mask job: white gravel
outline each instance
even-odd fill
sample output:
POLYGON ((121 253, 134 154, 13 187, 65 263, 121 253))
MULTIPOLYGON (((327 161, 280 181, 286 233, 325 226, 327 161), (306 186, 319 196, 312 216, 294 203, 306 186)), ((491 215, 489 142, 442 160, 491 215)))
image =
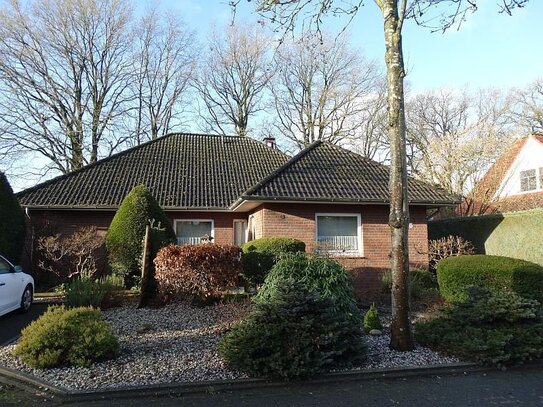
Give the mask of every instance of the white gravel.
MULTIPOLYGON (((137 309, 133 306, 129 306, 103 311, 104 318, 112 324, 114 332, 119 338, 121 346, 121 354, 117 359, 93 364, 87 368, 70 367, 41 370, 29 368, 12 355, 13 345, 0 348, 0 365, 28 373, 54 385, 70 390, 92 390, 165 383, 205 381, 242 378, 247 376, 230 369, 220 360, 217 349, 221 334, 229 323, 228 318, 221 318, 217 314, 217 309, 210 312, 210 308, 196 308, 186 304, 180 303, 157 309, 137 309)), ((458 362, 457 359, 443 356, 419 345, 413 352, 398 352, 389 349, 388 320, 383 317, 384 331, 383 336, 367 336, 368 352, 368 361, 357 369, 420 366, 458 362)))

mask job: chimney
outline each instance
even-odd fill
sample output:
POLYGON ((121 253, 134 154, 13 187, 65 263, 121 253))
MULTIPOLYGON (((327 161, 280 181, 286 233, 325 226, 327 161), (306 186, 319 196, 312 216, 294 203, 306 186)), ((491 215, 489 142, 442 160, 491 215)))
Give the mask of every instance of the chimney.
POLYGON ((275 149, 276 147, 276 141, 275 137, 271 136, 268 136, 264 138, 263 141, 268 147, 275 149))

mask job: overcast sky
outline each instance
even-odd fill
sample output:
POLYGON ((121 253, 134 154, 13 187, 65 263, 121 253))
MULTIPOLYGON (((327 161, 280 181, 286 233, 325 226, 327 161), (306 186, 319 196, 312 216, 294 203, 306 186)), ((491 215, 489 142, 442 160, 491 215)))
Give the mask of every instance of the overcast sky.
MULTIPOLYGON (((543 46, 541 40, 543 9, 543 0, 531 0, 525 8, 514 11, 513 16, 499 13, 498 0, 478 0, 479 10, 469 16, 460 30, 452 29, 444 34, 440 32, 434 33, 409 21, 404 28, 404 53, 411 90, 416 92, 435 87, 490 86, 504 87, 521 86, 543 75, 543 46)), ((207 31, 214 25, 219 27, 231 20, 231 15, 227 0, 165 0, 161 3, 164 8, 172 8, 181 14, 188 25, 198 32, 200 39, 205 38, 207 31)), ((362 49, 366 56, 382 63, 384 51, 381 15, 373 0, 366 0, 365 5, 349 27, 350 39, 353 45, 362 49)), ((236 19, 257 21, 258 17, 252 13, 254 2, 241 1, 236 19)), ((340 29, 346 20, 330 19, 326 27, 333 31, 340 29)), ((147 0, 139 0, 138 10, 146 4, 147 0)))

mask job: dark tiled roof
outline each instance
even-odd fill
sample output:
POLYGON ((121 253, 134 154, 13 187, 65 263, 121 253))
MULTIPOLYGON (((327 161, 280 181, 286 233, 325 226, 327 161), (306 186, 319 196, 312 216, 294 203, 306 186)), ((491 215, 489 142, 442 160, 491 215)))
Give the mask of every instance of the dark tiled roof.
MULTIPOLYGON (((383 165, 352 152, 328 143, 317 141, 294 157, 260 183, 244 193, 242 199, 257 200, 263 199, 349 202, 389 202, 388 184, 389 180, 389 167, 383 165)), ((412 203, 447 204, 458 202, 456 198, 439 189, 417 180, 409 178, 409 198, 412 203)))
POLYGON ((241 193, 264 178, 287 161, 289 157, 280 152, 250 138, 227 136, 184 134, 171 134, 104 159, 74 172, 53 179, 21 192, 17 195, 22 205, 34 207, 116 208, 131 189, 136 185, 145 184, 163 208, 189 208, 226 209, 239 197, 241 193))

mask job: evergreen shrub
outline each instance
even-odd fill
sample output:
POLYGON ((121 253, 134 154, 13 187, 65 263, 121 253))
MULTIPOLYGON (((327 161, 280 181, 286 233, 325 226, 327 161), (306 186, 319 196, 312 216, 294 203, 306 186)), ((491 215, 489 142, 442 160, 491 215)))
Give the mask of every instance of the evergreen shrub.
POLYGON ((502 290, 494 290, 472 286, 465 289, 462 301, 454 301, 450 306, 441 308, 437 317, 416 324, 415 335, 418 342, 435 350, 485 365, 501 366, 521 363, 543 355, 543 322, 538 314, 540 304, 536 301, 523 298, 514 292, 502 290))
POLYGON ((67 309, 62 306, 50 307, 43 315, 22 331, 22 336, 15 350, 15 355, 19 356, 23 362, 32 367, 42 369, 70 365, 85 367, 96 361, 113 358, 119 353, 119 342, 112 332, 110 325, 103 321, 99 310, 86 307, 67 309))
POLYGON ((106 246, 108 254, 108 262, 113 273, 125 277, 127 283, 141 274, 140 270, 142 255, 142 247, 146 226, 151 224, 158 225, 163 229, 163 233, 155 238, 161 241, 155 246, 162 246, 176 241, 176 237, 170 221, 147 188, 142 184, 132 189, 123 200, 110 225, 106 237, 106 246))
POLYGON ((332 301, 336 310, 351 319, 360 322, 361 318, 356 302, 352 285, 351 277, 343 266, 333 259, 317 255, 310 255, 301 252, 286 254, 276 263, 267 276, 263 285, 254 298, 257 303, 271 302, 288 279, 293 279, 298 282, 307 290, 317 294, 332 301))
POLYGON ((285 253, 305 252, 305 243, 296 239, 284 237, 265 237, 245 243, 242 247, 242 261, 243 269, 242 276, 245 281, 252 285, 261 285, 264 281, 267 275, 280 256, 285 253))
POLYGON ((513 291, 526 298, 543 302, 543 267, 537 264, 522 260, 500 256, 481 255, 450 257, 439 262, 437 272, 440 294, 448 301, 460 301, 466 298, 464 289, 469 286, 476 286, 494 289, 505 289, 513 291))
POLYGON ((285 379, 307 377, 319 372, 350 367, 363 361, 366 349, 360 325, 355 323, 337 310, 331 298, 323 298, 317 293, 308 291, 303 284, 297 283, 292 279, 286 279, 269 301, 257 303, 249 316, 224 335, 220 343, 219 352, 222 358, 233 368, 247 373, 251 375, 285 379))
POLYGON ((11 261, 15 263, 19 263, 22 252, 25 238, 25 215, 4 173, 0 171, 0 225, 2 225, 2 231, 0 234, 0 253, 6 257, 11 261))

